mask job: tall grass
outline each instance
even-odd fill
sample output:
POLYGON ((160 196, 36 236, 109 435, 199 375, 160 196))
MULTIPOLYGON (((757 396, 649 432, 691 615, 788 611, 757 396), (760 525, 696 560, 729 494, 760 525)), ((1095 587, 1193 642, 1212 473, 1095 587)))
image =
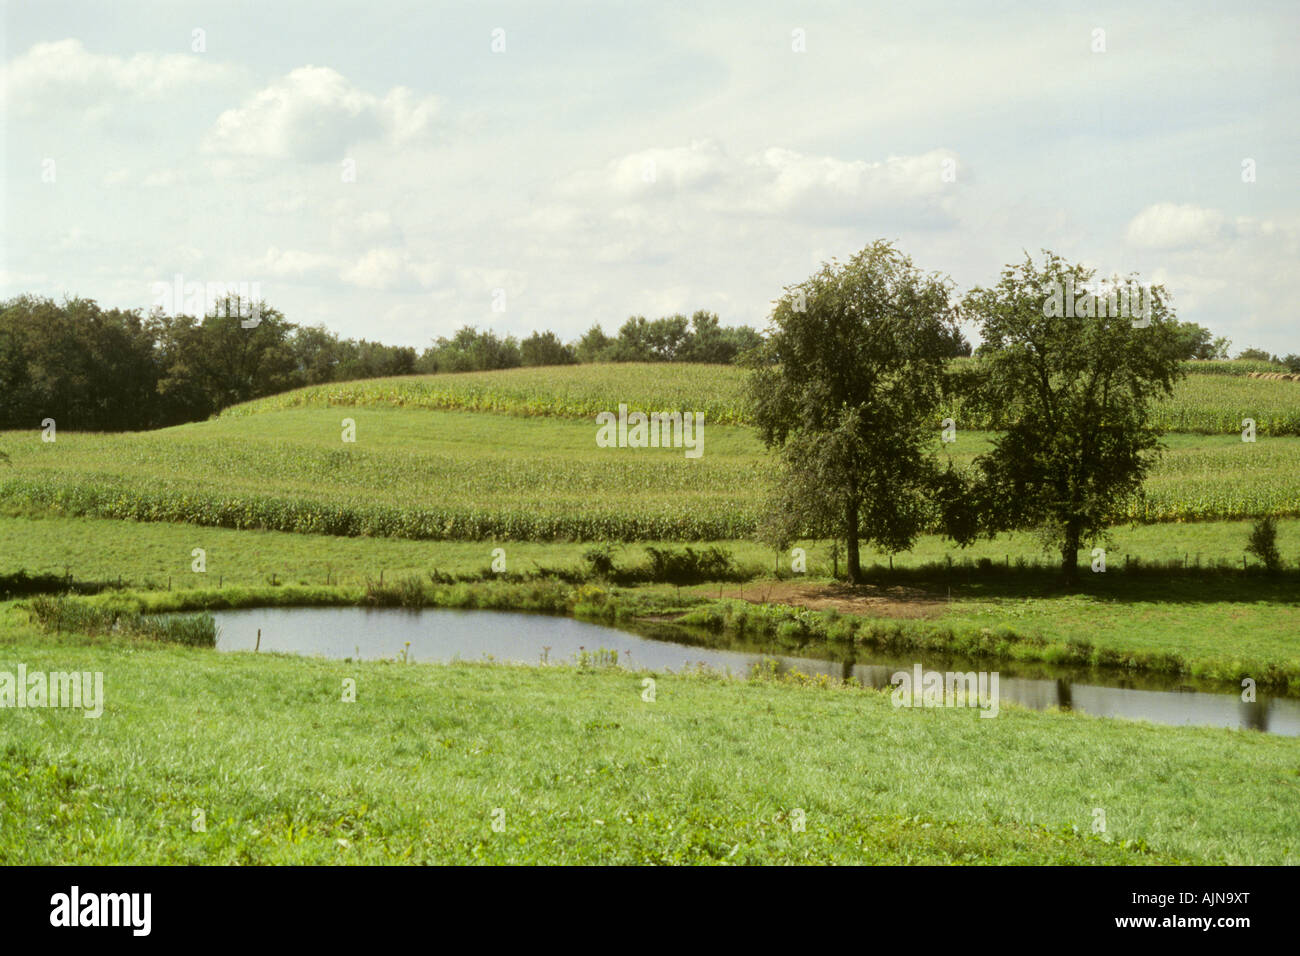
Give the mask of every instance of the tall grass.
POLYGON ((38 595, 27 604, 30 617, 44 629, 53 632, 76 633, 92 636, 109 635, 133 637, 156 642, 197 647, 215 647, 217 636, 215 620, 210 614, 146 615, 137 611, 117 609, 64 597, 38 595))

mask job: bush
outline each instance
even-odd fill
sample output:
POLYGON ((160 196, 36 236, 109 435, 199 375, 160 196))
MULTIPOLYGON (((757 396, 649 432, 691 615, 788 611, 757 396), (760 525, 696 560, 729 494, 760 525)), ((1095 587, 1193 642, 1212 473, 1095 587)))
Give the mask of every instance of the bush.
POLYGON ((1258 520, 1254 523, 1246 549, 1246 552, 1255 556, 1262 562, 1268 571, 1275 572, 1282 569, 1282 560, 1276 541, 1276 521, 1271 515, 1258 520))
POLYGON ((607 578, 615 572, 615 565, 612 546, 607 545, 600 545, 587 550, 582 557, 588 565, 592 574, 598 577, 607 578))
POLYGON ((646 549, 650 560, 648 574, 649 580, 681 585, 728 579, 734 576, 737 572, 733 557, 729 551, 715 546, 699 551, 688 546, 681 550, 669 548, 656 548, 651 546, 646 549))

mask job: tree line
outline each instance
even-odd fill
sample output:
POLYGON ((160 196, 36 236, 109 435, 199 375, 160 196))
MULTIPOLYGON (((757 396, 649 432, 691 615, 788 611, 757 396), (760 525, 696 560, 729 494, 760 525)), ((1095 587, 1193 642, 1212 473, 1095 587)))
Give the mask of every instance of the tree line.
POLYGON ((466 325, 450 337, 439 337, 424 350, 341 337, 322 326, 297 326, 264 302, 256 311, 228 296, 202 317, 104 308, 89 298, 52 299, 27 294, 0 302, 0 429, 33 428, 48 416, 67 429, 104 431, 149 429, 204 419, 233 404, 307 385, 389 376, 603 362, 675 362, 730 363, 763 340, 751 326, 722 327, 718 315, 704 310, 652 320, 633 315, 611 337, 595 324, 575 342, 566 343, 551 331, 535 332, 521 340, 466 325))

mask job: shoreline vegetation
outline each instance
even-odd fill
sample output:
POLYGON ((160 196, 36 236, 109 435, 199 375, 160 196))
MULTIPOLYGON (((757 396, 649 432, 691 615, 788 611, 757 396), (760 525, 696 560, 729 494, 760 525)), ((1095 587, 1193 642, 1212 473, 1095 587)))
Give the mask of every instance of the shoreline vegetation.
MULTIPOLYGON (((1053 638, 1031 628, 929 619, 891 619, 763 601, 763 589, 773 581, 753 581, 753 599, 708 596, 717 583, 704 586, 617 586, 593 577, 579 583, 539 573, 490 580, 475 576, 461 581, 449 576, 409 577, 357 586, 294 585, 160 591, 108 590, 96 595, 41 595, 14 604, 46 631, 119 636, 201 647, 215 647, 216 633, 210 614, 192 613, 263 607, 355 606, 510 611, 560 615, 630 630, 681 629, 694 635, 760 640, 794 648, 816 643, 829 651, 857 648, 883 652, 929 652, 991 663, 1039 663, 1092 670, 1112 676, 1127 673, 1191 678, 1230 690, 1248 677, 1262 689, 1285 696, 1300 696, 1300 655, 1279 648, 1273 657, 1206 653, 1191 655, 1156 646, 1129 646, 1079 637, 1053 638)), ((1208 585, 1217 571, 1184 575, 1184 585, 1208 585)), ((1300 573, 1270 582, 1282 590, 1300 587, 1300 573)))

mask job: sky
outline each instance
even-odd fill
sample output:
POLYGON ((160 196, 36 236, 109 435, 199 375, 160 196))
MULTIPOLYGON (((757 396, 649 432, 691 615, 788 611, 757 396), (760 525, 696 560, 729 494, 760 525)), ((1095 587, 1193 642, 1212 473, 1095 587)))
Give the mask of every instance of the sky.
POLYGON ((572 340, 596 322, 612 333, 629 316, 717 311, 724 324, 766 325, 772 301, 831 257, 845 258, 879 237, 893 241, 923 269, 948 273, 960 289, 995 282, 1003 266, 1046 248, 1099 270, 1164 283, 1182 320, 1198 322, 1241 347, 1300 353, 1294 296, 1300 252, 1300 3, 839 3, 265 2, 4 2, 0 84, 4 106, 0 295, 88 296, 111 308, 185 307, 163 297, 177 282, 242 285, 301 325, 323 324, 340 335, 420 347, 467 324, 521 337, 544 328, 572 340))

